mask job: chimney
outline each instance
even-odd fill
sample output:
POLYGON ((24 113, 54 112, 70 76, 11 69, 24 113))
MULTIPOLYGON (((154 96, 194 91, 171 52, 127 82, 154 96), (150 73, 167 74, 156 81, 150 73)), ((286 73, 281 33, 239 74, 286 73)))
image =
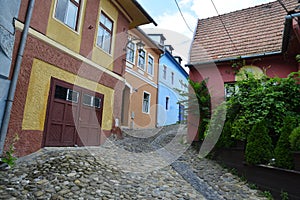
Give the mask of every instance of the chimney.
POLYGON ((174 56, 175 60, 181 65, 182 59, 180 56, 174 56))

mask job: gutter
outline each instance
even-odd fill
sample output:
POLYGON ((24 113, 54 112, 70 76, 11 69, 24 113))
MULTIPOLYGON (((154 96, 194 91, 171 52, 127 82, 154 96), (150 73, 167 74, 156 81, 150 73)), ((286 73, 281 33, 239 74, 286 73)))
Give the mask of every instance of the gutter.
POLYGON ((245 59, 251 59, 260 57, 265 56, 269 56, 278 55, 282 53, 282 51, 278 51, 274 52, 271 52, 256 54, 249 55, 237 57, 224 58, 224 59, 213 60, 201 62, 191 63, 184 65, 187 67, 191 67, 197 65, 202 65, 215 63, 228 62, 236 60, 245 59))
POLYGON ((23 56, 25 48, 31 19, 34 7, 35 0, 30 0, 28 5, 26 17, 24 27, 21 38, 15 65, 11 82, 6 103, 3 119, 2 125, 0 131, 0 156, 3 152, 4 146, 9 124, 11 112, 15 94, 18 78, 18 77, 20 70, 23 56))

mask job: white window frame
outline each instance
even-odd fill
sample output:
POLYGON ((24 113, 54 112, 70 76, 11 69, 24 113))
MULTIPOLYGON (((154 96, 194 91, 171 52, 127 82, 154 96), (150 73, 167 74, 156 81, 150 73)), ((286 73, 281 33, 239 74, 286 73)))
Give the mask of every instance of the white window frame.
POLYGON ((79 32, 80 23, 81 15, 81 10, 83 6, 82 7, 83 1, 84 0, 68 0, 67 7, 67 12, 66 10, 64 14, 65 14, 64 19, 59 19, 57 15, 57 7, 59 3, 57 3, 61 0, 56 0, 53 12, 53 18, 57 20, 57 21, 61 23, 73 31, 78 32, 79 32), (71 5, 75 5, 77 7, 77 11, 76 15, 75 24, 73 28, 69 23, 68 25, 68 15, 70 10, 69 10, 71 5), (77 4, 79 5, 76 5, 77 4))
POLYGON ((143 49, 144 50, 140 50, 140 52, 138 52, 137 64, 138 68, 142 69, 144 72, 146 70, 147 58, 146 60, 147 56, 147 52, 143 49), (141 52, 142 52, 146 53, 144 55, 144 64, 142 67, 140 64, 140 56, 141 52))
POLYGON ((112 49, 114 34, 114 25, 115 23, 113 19, 107 14, 102 9, 100 12, 98 23, 98 27, 96 35, 97 36, 96 45, 98 47, 102 50, 110 55, 112 54, 112 49), (109 33, 110 33, 109 49, 108 51, 104 48, 105 42, 105 40, 103 36, 102 40, 100 44, 99 37, 99 31, 100 31, 103 30, 109 33), (111 27, 112 25, 111 29, 110 29, 103 24, 101 22, 101 17, 103 16, 111 22, 112 23, 111 27))
POLYGON ((171 84, 174 85, 175 79, 175 73, 173 72, 171 72, 171 84))
POLYGON ((167 80, 167 66, 165 65, 163 65, 163 79, 166 80, 167 80))
POLYGON ((154 76, 154 67, 155 63, 154 65, 155 61, 154 63, 154 57, 150 54, 148 54, 147 61, 147 72, 150 76, 154 76), (152 61, 152 71, 150 74, 149 69, 149 58, 152 59, 153 63, 152 61))
POLYGON ((136 58, 136 44, 134 42, 130 41, 129 41, 126 47, 126 61, 132 64, 136 63, 135 62, 135 58, 136 60, 135 56, 136 58), (128 60, 128 55, 127 57, 128 53, 129 50, 133 50, 133 60, 131 61, 132 60, 128 60), (133 44, 133 49, 129 48, 128 46, 129 44, 133 44))
POLYGON ((143 92, 142 105, 142 112, 146 114, 150 114, 150 109, 151 97, 151 93, 145 91, 143 92), (148 106, 147 111, 144 110, 145 105, 144 104, 145 100, 144 97, 146 93, 149 97, 148 106))

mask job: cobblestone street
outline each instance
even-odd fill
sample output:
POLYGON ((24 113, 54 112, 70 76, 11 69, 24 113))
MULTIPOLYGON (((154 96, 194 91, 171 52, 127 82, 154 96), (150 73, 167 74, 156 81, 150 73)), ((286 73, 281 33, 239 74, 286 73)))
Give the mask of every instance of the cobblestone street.
POLYGON ((111 138, 101 147, 79 148, 45 148, 29 156, 19 159, 16 166, 10 170, 0 172, 0 199, 7 199, 105 199, 199 199, 264 199, 257 190, 250 189, 247 184, 211 160, 197 158, 197 150, 188 146, 184 141, 184 129, 176 125, 161 129, 138 131, 128 131, 123 140, 115 140, 111 138), (147 138, 149 134, 153 135, 147 138))

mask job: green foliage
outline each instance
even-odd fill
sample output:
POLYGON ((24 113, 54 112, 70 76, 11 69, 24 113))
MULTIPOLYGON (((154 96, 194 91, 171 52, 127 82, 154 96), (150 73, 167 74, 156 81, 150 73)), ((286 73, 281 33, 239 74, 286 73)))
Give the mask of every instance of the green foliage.
POLYGON ((283 191, 282 190, 280 195, 282 200, 289 200, 288 193, 283 191))
POLYGON ((300 62, 300 54, 297 54, 295 57, 296 60, 299 64, 300 62))
POLYGON ((5 157, 1 158, 1 161, 4 163, 8 164, 11 168, 15 166, 15 162, 17 159, 14 155, 14 147, 15 143, 19 140, 19 137, 17 133, 13 139, 13 141, 11 145, 10 143, 9 150, 5 153, 5 157))
POLYGON ((232 125, 230 121, 226 121, 224 125, 223 130, 219 139, 216 145, 216 148, 228 148, 233 146, 234 144, 234 138, 232 136, 231 129, 232 125))
POLYGON ((227 120, 233 122, 232 127, 232 134, 234 138, 241 140, 245 140, 248 134, 251 130, 253 126, 263 120, 265 121, 269 134, 278 138, 279 136, 284 117, 288 115, 299 117, 300 103, 300 86, 297 82, 300 76, 300 72, 291 73, 287 78, 268 78, 267 76, 257 79, 250 73, 246 73, 245 79, 235 83, 238 89, 227 102, 228 105, 227 120))
POLYGON ((296 126, 297 122, 296 123, 297 119, 296 118, 291 116, 286 116, 288 117, 285 117, 282 129, 281 128, 281 133, 274 152, 275 158, 275 165, 278 167, 289 169, 292 169, 293 167, 293 160, 291 152, 290 142, 289 141, 289 137, 291 133, 296 126))
POLYGON ((16 162, 17 158, 13 156, 14 152, 14 148, 13 145, 10 145, 10 147, 8 151, 7 150, 6 154, 4 158, 1 158, 1 161, 7 164, 11 167, 13 167, 15 164, 15 160, 16 162))
POLYGON ((199 139, 202 140, 203 140, 205 136, 205 132, 208 126, 210 120, 211 114, 211 99, 207 86, 207 79, 200 82, 195 82, 189 79, 189 83, 193 89, 195 93, 198 105, 198 109, 200 117, 199 120, 199 125, 198 129, 199 139))
POLYGON ((273 200, 274 199, 271 193, 269 192, 271 191, 264 191, 263 194, 268 200, 273 200))
POLYGON ((289 141, 291 145, 292 150, 295 151, 300 151, 300 126, 294 129, 289 137, 289 141))
POLYGON ((266 164, 271 160, 272 156, 272 151, 273 147, 272 145, 272 141, 269 135, 268 136, 268 131, 263 120, 260 122, 254 125, 248 136, 247 141, 245 156, 247 163, 252 164, 266 164))

